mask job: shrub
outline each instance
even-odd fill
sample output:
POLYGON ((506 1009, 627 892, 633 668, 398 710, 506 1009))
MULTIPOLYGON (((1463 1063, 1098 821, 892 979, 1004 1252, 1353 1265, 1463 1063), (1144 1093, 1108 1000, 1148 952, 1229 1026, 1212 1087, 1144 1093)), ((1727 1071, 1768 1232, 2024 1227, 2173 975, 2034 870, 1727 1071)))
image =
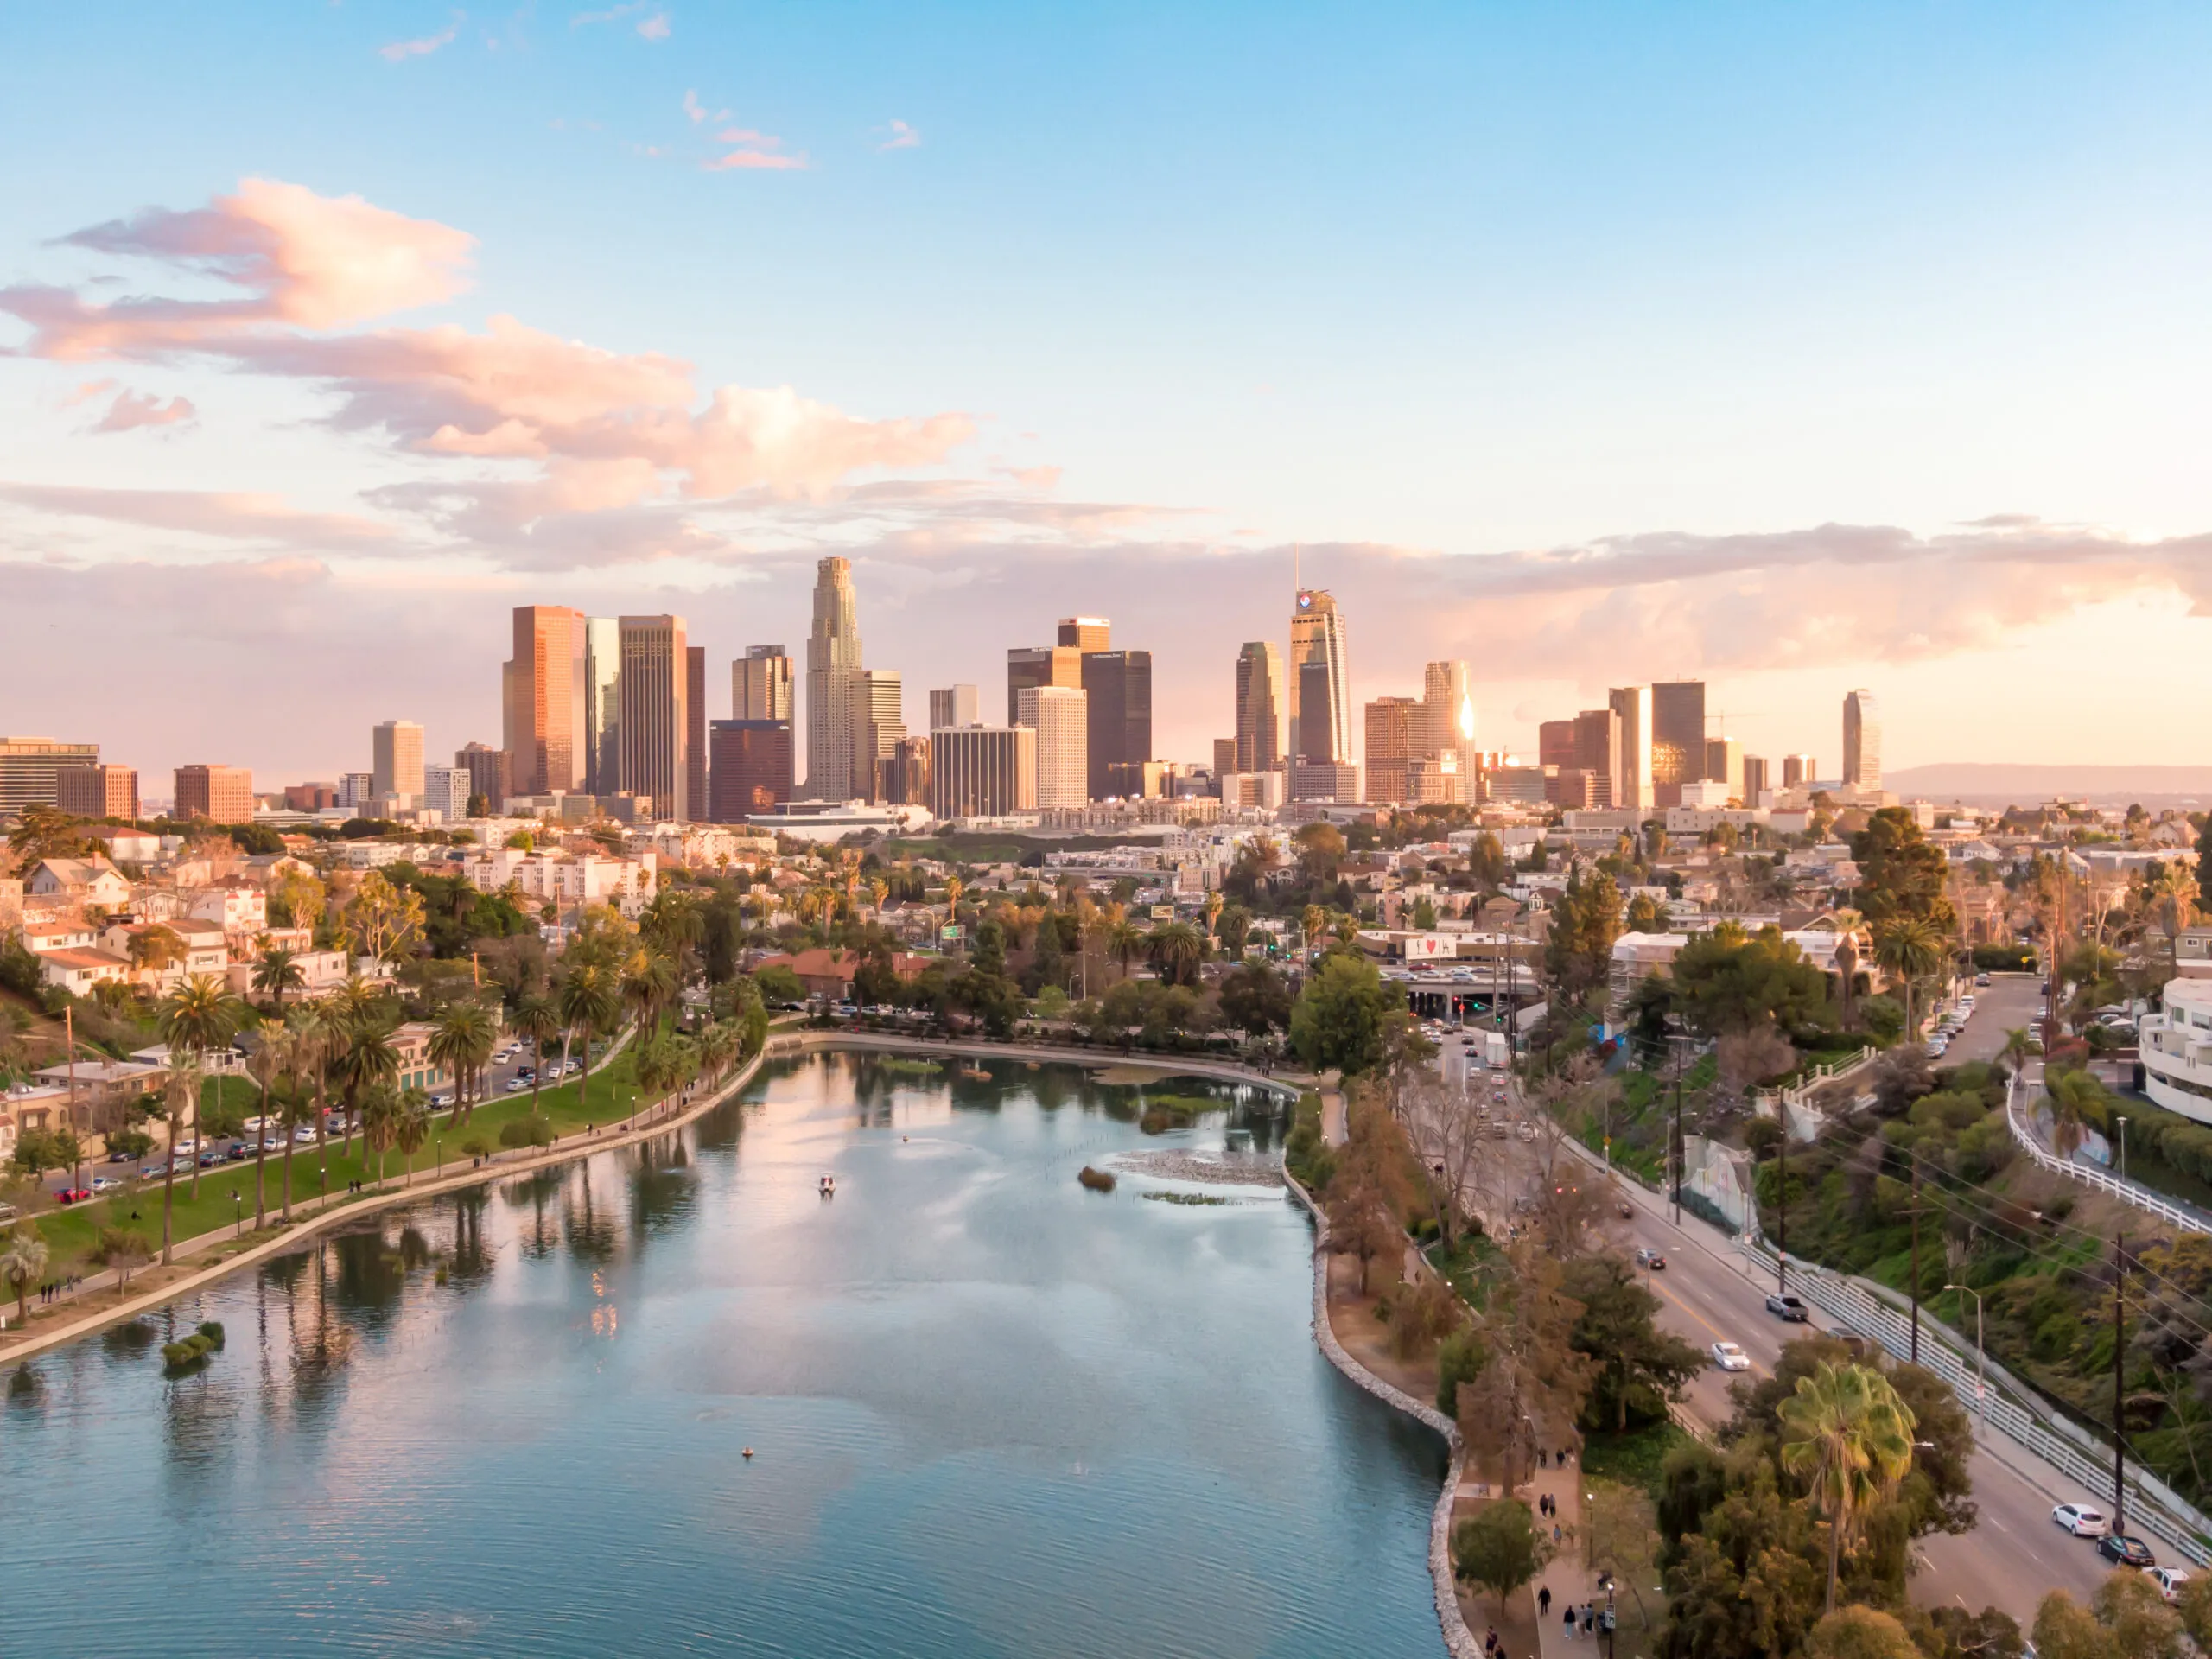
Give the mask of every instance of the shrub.
POLYGON ((1142 1133, 1154 1135, 1161 1134, 1174 1126, 1175 1120, 1166 1111, 1156 1106, 1146 1110, 1139 1120, 1139 1128, 1142 1133))
POLYGON ((1077 1178, 1080 1185, 1090 1191, 1109 1193, 1115 1190, 1117 1179, 1112 1174, 1087 1165, 1080 1170, 1077 1178))
POLYGON ((473 1135, 461 1141, 460 1150, 465 1156, 478 1157, 487 1155, 493 1150, 493 1143, 480 1135, 473 1135))
POLYGON ((218 1321, 205 1321, 197 1327, 197 1335, 206 1339, 211 1347, 219 1349, 225 1345, 225 1333, 223 1325, 218 1321))
POLYGON ((167 1369, 174 1373, 191 1370, 204 1364, 208 1356, 221 1346, 220 1325, 212 1326, 218 1334, 212 1338, 206 1333, 207 1327, 177 1342, 164 1344, 161 1351, 167 1369))
POLYGON ((1437 1402, 1438 1409, 1456 1419, 1458 1413, 1458 1390, 1461 1383, 1473 1382, 1487 1363, 1488 1355, 1477 1333, 1471 1328, 1463 1328, 1445 1338, 1437 1353, 1440 1374, 1437 1402))
POLYGON ((550 1121, 540 1115, 511 1120, 499 1129, 499 1144, 505 1147, 544 1147, 551 1145, 554 1138, 550 1121))

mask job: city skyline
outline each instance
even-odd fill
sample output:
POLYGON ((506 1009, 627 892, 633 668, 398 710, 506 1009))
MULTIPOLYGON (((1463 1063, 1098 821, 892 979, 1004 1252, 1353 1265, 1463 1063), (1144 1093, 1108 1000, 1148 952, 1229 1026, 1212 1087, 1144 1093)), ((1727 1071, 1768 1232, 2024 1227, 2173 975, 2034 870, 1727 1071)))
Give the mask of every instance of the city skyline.
MULTIPOLYGON (((814 560, 851 559, 885 659, 916 685, 977 682, 1025 618, 1104 613, 1155 654, 1156 748, 1198 760, 1231 721, 1214 664, 1244 639, 1268 638, 1294 580, 1329 589, 1363 626, 1347 702, 1416 694, 1421 662, 1468 659, 1489 745, 1533 752, 1539 721, 1624 681, 1726 680, 1747 750, 1774 755, 1823 736, 1834 685, 1880 686, 1889 769, 1944 760, 2193 761, 2187 726, 2136 713, 2207 691, 2205 493, 2184 435, 2212 345, 2187 296, 2209 234, 2204 210, 2158 188, 2205 149, 2171 81, 2212 39, 2212 19, 1899 16, 1744 24, 1618 13, 1612 26, 1672 69, 1583 76, 1559 20, 1475 16, 1332 31, 1333 74, 1257 73, 1224 23, 1161 13, 1176 49, 1130 55, 1065 22, 1033 44, 1115 95, 1090 130, 1016 92, 950 86, 903 68, 917 23, 893 19, 864 66, 820 19, 766 38, 738 17, 677 16, 664 36, 471 23, 394 57, 387 19, 245 8, 113 34, 67 13, 16 20, 0 130, 54 162, 38 190, 0 202, 0 608, 43 621, 10 640, 26 671, 3 723, 20 732, 89 728, 150 778, 201 753, 200 723, 251 734, 240 760, 271 775, 327 770, 361 727, 412 704, 436 753, 493 734, 500 709, 466 664, 507 609, 553 589, 583 614, 684 613, 702 639, 803 637, 814 560), (2023 678, 2060 648, 2136 667, 2030 728, 1974 692, 2023 678), (64 93, 92 51, 172 139, 149 156, 64 93), (1471 140, 1439 100, 1382 95, 1412 61, 1490 87, 1471 140), (912 227, 910 280, 853 297, 864 226, 912 227), (1357 142, 1259 141, 1274 118, 1305 108, 1357 142), (1169 187, 1189 175, 1246 187, 1229 222, 1169 187), (1065 205, 1041 227, 1007 211, 1033 171, 1065 205), (2024 148, 2012 115, 2023 86, 2043 90, 2051 118, 2024 148), (80 686, 69 642, 99 632, 114 664, 80 686), (283 97, 246 67, 248 39, 285 65, 283 97), (1611 161, 1632 130, 1639 188, 1623 189, 1611 161), (252 650, 256 675, 220 672, 224 652, 252 650), (1300 258, 1253 260, 1294 232, 1300 258)), ((954 22, 950 38, 995 61, 991 31, 954 22)))

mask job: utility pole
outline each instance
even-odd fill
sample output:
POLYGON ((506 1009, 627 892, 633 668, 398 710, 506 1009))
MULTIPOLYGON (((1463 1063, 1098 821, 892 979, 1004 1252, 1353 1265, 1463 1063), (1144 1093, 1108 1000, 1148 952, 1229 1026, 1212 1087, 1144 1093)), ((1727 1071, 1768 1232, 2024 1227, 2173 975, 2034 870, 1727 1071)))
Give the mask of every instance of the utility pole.
POLYGON ((1786 1096, 1777 1099, 1777 1111, 1783 1132, 1777 1144, 1777 1294, 1786 1294, 1787 1250, 1787 1173, 1786 1155, 1789 1135, 1788 1103, 1786 1096))
POLYGON ((1675 1224, 1680 1226, 1681 1194, 1684 1175, 1685 1151, 1681 1131, 1681 1095, 1685 1050, 1678 1039, 1675 1044, 1673 1121, 1670 1133, 1669 1153, 1675 1224))
POLYGON ((2124 1534, 2123 1389, 2124 1370, 2124 1285, 2126 1262, 2123 1232, 2115 1232, 2114 1334, 2113 1352, 2113 1515, 2111 1529, 2113 1535, 2124 1534))
POLYGON ((1919 1362, 1920 1332, 1919 1313, 1921 1285, 1919 1238, 1920 1235, 1919 1160, 1916 1150, 1908 1150, 1911 1171, 1911 1317, 1910 1363, 1917 1367, 1919 1362))

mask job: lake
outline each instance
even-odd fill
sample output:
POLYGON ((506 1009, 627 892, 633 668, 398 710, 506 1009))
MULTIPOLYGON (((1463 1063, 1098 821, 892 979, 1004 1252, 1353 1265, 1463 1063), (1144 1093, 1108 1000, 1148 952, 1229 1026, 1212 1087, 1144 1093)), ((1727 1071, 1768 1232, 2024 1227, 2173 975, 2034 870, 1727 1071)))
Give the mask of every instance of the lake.
POLYGON ((1216 1097, 1192 1128, 1154 1137, 1138 1129, 1138 1089, 999 1061, 987 1083, 851 1052, 772 1063, 735 1102, 652 1143, 394 1210, 8 1373, 0 1401, 0 1649, 27 1654, 725 1654, 817 1656, 1438 1656, 1427 1554, 1429 1515, 1445 1465, 1440 1441, 1351 1386, 1313 1344, 1309 1224, 1277 1188, 1209 1186, 1217 1205, 1152 1201, 1144 1192, 1202 1189, 1126 1173, 1111 1195, 1084 1191, 1077 1171, 1162 1147, 1276 1147, 1285 1124, 1263 1095, 1182 1080, 1147 1090, 1216 1097), (224 1324, 226 1346, 194 1375, 167 1376, 159 1344, 206 1319, 224 1324))

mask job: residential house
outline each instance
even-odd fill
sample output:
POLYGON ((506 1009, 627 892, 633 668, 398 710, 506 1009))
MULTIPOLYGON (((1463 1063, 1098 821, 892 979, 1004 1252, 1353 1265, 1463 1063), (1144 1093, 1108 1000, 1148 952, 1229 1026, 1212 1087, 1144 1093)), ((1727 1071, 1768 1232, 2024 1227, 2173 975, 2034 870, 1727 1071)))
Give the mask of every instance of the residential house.
POLYGON ((130 983, 133 973, 128 958, 98 948, 71 948, 39 952, 41 982, 78 996, 90 995, 103 982, 130 983))
MULTIPOLYGON (((857 952, 816 946, 796 953, 770 956, 755 963, 754 973, 776 965, 791 968, 809 996, 825 996, 842 1001, 850 996, 853 979, 863 959, 857 952)), ((899 951, 891 956, 893 972, 903 982, 916 979, 932 958, 899 951)))
POLYGON ((130 901, 131 891, 130 883, 104 856, 87 859, 48 859, 41 861, 27 880, 25 892, 28 898, 63 902, 81 906, 94 906, 111 910, 122 908, 130 901))
POLYGON ((212 922, 227 935, 252 937, 267 927, 266 895, 261 888, 233 876, 192 897, 185 912, 193 918, 212 922))
POLYGON ((454 1080, 451 1070, 430 1058, 429 1049, 437 1027, 428 1021, 410 1021, 400 1026, 392 1033, 391 1042, 399 1059, 395 1084, 399 1089, 420 1088, 428 1093, 451 1088, 454 1080))

